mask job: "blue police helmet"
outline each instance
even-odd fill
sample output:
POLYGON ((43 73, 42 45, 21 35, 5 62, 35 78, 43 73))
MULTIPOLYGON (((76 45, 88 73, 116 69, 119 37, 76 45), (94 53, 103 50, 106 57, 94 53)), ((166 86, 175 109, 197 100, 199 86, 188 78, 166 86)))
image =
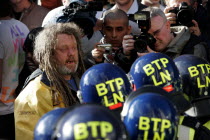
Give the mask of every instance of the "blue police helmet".
POLYGON ((111 111, 103 106, 96 104, 82 104, 75 106, 72 110, 68 112, 61 118, 57 124, 56 129, 53 135, 53 139, 60 140, 80 140, 78 139, 87 140, 97 140, 101 139, 118 140, 123 140, 127 139, 127 135, 125 127, 122 121, 115 116, 112 111, 111 111))
POLYGON ((80 81, 81 97, 81 99, 80 99, 82 103, 96 103, 105 106, 110 109, 117 109, 122 107, 126 97, 131 91, 131 85, 129 81, 125 72, 119 67, 115 65, 108 63, 101 63, 103 64, 98 64, 93 66, 86 71, 83 75, 80 81))
POLYGON ((123 109, 124 115, 122 112, 122 115, 123 121, 125 125, 129 136, 131 140, 143 139, 148 140, 158 139, 165 140, 175 140, 177 135, 178 119, 178 115, 175 106, 167 98, 162 95, 158 94, 154 92, 146 92, 143 94, 141 94, 132 99, 133 100, 124 105, 123 109))
POLYGON ((134 90, 139 88, 143 86, 144 85, 153 85, 158 86, 164 89, 170 93, 177 92, 181 92, 182 90, 182 83, 179 72, 177 68, 172 59, 167 56, 167 55, 160 53, 149 53, 137 59, 133 64, 130 70, 130 75, 131 81, 134 87, 134 90))
MULTIPOLYGON (((34 140, 51 140, 51 137, 52 135, 57 122, 62 115, 66 112, 67 112, 68 109, 66 108, 58 108, 54 110, 48 112, 40 118, 35 127, 34 132, 34 140)), ((33 121, 32 119, 31 121, 33 121)))
POLYGON ((209 110, 207 106, 209 105, 210 107, 210 64, 205 60, 199 57, 192 55, 182 55, 178 57, 174 60, 174 61, 181 75, 183 82, 183 88, 184 92, 188 95, 189 99, 194 107, 196 112, 195 116, 199 117, 206 116, 210 116, 209 110))

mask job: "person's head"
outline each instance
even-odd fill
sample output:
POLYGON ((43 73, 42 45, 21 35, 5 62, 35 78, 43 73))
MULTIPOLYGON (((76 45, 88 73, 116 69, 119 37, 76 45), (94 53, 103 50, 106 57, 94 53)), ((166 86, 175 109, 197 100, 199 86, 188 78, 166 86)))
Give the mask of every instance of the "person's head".
POLYGON ((183 88, 184 92, 188 95, 189 99, 189 100, 194 108, 195 114, 193 114, 197 117, 205 117, 210 116, 209 110, 208 106, 210 105, 210 64, 205 60, 199 57, 192 55, 182 55, 174 59, 174 61, 179 71, 183 81, 183 88))
POLYGON ((128 139, 125 127, 120 119, 117 118, 114 113, 109 110, 106 108, 100 105, 92 104, 79 104, 81 105, 72 106, 71 110, 70 110, 63 115, 59 120, 54 130, 55 130, 51 138, 53 140, 103 140, 126 140, 128 139))
POLYGON ((5 18, 3 17, 11 16, 12 11, 12 7, 9 0, 1 0, 0 3, 0 18, 5 18))
POLYGON ((34 140, 47 140, 51 139, 51 136, 54 131, 54 129, 58 120, 68 111, 71 109, 68 108, 57 108, 55 109, 50 111, 43 115, 36 124, 35 128, 34 129, 34 140))
POLYGON ((36 36, 43 30, 43 27, 39 27, 32 29, 27 36, 24 43, 24 47, 23 50, 25 51, 26 57, 26 62, 30 71, 32 72, 38 68, 38 64, 34 58, 33 54, 34 50, 34 44, 36 36))
POLYGON ((166 0, 166 5, 169 7, 179 7, 182 2, 186 2, 187 4, 192 6, 194 4, 196 0, 166 0))
POLYGON ((10 0, 11 3, 14 11, 17 12, 22 12, 29 8, 31 6, 32 0, 10 0))
POLYGON ((130 100, 126 100, 122 113, 122 119, 126 127, 127 132, 128 130, 128 135, 131 140, 135 140, 139 139, 143 140, 152 140, 156 139, 169 140, 175 140, 177 136, 178 122, 178 114, 176 108, 172 102, 166 97, 154 91, 152 92, 146 91, 148 92, 143 92, 139 95, 136 90, 136 92, 132 92, 128 97, 135 96, 130 100))
POLYGON ((166 55, 162 53, 149 53, 137 59, 132 65, 129 73, 131 81, 135 90, 142 87, 143 86, 147 85, 151 85, 158 86, 164 89, 168 92, 170 93, 181 92, 183 91, 181 78, 178 70, 173 60, 166 55))
POLYGON ((105 38, 106 43, 108 43, 112 44, 114 50, 116 50, 123 46, 122 45, 123 37, 128 34, 130 34, 131 30, 131 26, 129 26, 129 22, 127 14, 123 11, 119 9, 115 9, 113 10, 109 10, 105 15, 103 23, 103 31, 105 38))
POLYGON ((170 21, 168 21, 164 13, 161 9, 153 7, 151 7, 150 10, 151 26, 151 27, 148 32, 154 36, 156 40, 155 47, 155 51, 162 52, 160 51, 164 51, 172 40, 173 38, 173 34, 171 32, 170 25, 170 21))
POLYGON ((72 75, 77 74, 80 78, 84 71, 84 67, 82 59, 82 55, 80 37, 81 37, 79 28, 76 24, 72 23, 58 23, 58 24, 50 26, 42 31, 40 32, 35 41, 35 45, 34 56, 36 60, 39 64, 39 67, 46 72, 47 75, 50 82, 52 82, 55 87, 56 85, 56 89, 66 93, 69 95, 65 89, 62 85, 61 81, 62 81, 67 84, 65 80, 69 80, 72 76, 72 75))
POLYGON ((88 69, 83 75, 80 81, 80 86, 81 102, 84 103, 94 103, 102 105, 116 112, 122 111, 121 110, 124 102, 131 91, 131 86, 125 72, 119 67, 115 65, 108 63, 104 63, 96 65, 95 65, 88 69))
POLYGON ((9 0, 11 3, 15 5, 20 4, 24 4, 30 2, 32 2, 32 0, 9 0))
POLYGON ((68 6, 70 4, 71 0, 61 0, 63 5, 66 6, 68 6))
POLYGON ((134 0, 115 0, 115 3, 119 6, 123 7, 124 6, 129 6, 129 8, 132 4, 134 0))
POLYGON ((147 6, 156 6, 160 5, 160 0, 142 0, 141 3, 147 6))

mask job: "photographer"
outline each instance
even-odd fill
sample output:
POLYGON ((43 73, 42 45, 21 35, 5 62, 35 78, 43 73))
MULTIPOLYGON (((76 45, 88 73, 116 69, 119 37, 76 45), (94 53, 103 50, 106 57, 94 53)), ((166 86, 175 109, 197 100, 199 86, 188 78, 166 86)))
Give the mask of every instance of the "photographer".
POLYGON ((105 62, 112 63, 116 64, 122 68, 126 73, 129 72, 132 62, 136 59, 137 55, 135 53, 131 58, 130 56, 128 60, 126 57, 123 53, 122 47, 123 37, 131 33, 131 26, 129 26, 128 16, 127 16, 125 12, 119 9, 114 9, 106 12, 103 22, 102 30, 104 34, 104 36, 100 42, 96 44, 94 48, 90 54, 89 54, 85 60, 86 68, 88 68, 96 64, 105 62), (105 48, 98 47, 100 43, 101 44, 107 44, 107 43, 112 45, 111 51, 110 49, 108 53, 105 49, 107 48, 105 48))
POLYGON ((149 31, 149 33, 153 34, 157 41, 156 40, 155 46, 155 50, 159 52, 162 52, 168 55, 172 58, 175 58, 180 55, 185 54, 193 54, 197 56, 201 57, 207 60, 206 45, 206 43, 202 42, 197 36, 192 33, 191 33, 189 28, 185 26, 177 26, 171 27, 170 21, 168 21, 166 17, 163 13, 163 12, 157 9, 151 9, 151 28, 149 31), (161 26, 162 24, 162 28, 160 28, 161 26))
MULTIPOLYGON (((142 4, 140 1, 141 0, 115 0, 115 4, 111 9, 111 10, 116 9, 120 9, 127 13, 129 16, 129 14, 133 14, 140 11, 148 6, 142 4)), ((129 24, 132 28, 131 32, 135 34, 141 33, 140 32, 137 24, 131 20, 129 20, 129 24)))
POLYGON ((208 43, 209 47, 210 46, 210 42, 209 41, 210 37, 210 33, 208 27, 209 24, 207 18, 207 12, 205 8, 203 6, 199 5, 197 1, 193 0, 167 0, 166 2, 167 6, 164 11, 165 14, 168 20, 171 22, 172 26, 177 25, 181 25, 188 26, 188 27, 190 30, 190 32, 198 36, 199 36, 200 39, 208 43))
MULTIPOLYGON (((146 53, 154 52, 154 51, 159 52, 166 54, 173 59, 181 55, 186 54, 192 54, 196 56, 198 56, 207 60, 207 54, 205 46, 206 45, 205 43, 200 41, 198 37, 192 34, 186 26, 179 26, 171 27, 170 21, 168 21, 163 11, 157 8, 150 8, 150 13, 151 23, 151 27, 148 32, 149 33, 153 35, 156 40, 155 44, 154 45, 154 50, 151 50, 148 45, 147 47, 147 51, 145 51, 145 53, 138 53, 138 56, 142 56, 146 53)), ((134 50, 134 45, 133 40, 131 36, 126 36, 124 37, 123 46, 124 54, 128 55, 132 55, 130 53, 133 48, 134 50)))

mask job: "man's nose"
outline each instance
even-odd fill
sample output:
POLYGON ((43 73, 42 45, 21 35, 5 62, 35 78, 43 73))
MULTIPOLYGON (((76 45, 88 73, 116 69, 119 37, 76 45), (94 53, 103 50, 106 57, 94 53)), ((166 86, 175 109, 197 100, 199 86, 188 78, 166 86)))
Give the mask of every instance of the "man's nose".
POLYGON ((113 38, 116 38, 117 34, 116 36, 116 32, 117 31, 113 30, 112 35, 113 38))
POLYGON ((68 51, 67 54, 69 55, 73 55, 75 51, 73 50, 75 49, 70 48, 66 51, 68 51))

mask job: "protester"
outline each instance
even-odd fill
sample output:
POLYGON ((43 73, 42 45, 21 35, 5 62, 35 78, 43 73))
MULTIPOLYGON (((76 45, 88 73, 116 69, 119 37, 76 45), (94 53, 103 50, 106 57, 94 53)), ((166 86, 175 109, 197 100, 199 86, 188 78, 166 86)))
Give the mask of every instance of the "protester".
POLYGON ((30 30, 34 29, 32 28, 40 27, 44 18, 49 11, 49 9, 42 7, 29 0, 10 0, 12 4, 13 8, 13 13, 15 17, 15 19, 19 20, 25 24, 26 24, 29 29, 30 30))
POLYGON ((101 32, 100 33, 101 25, 101 21, 96 18, 94 14, 95 12, 90 10, 85 12, 81 11, 78 7, 82 8, 83 6, 84 10, 87 5, 87 2, 83 0, 65 0, 67 1, 63 1, 64 6, 61 6, 50 11, 45 18, 42 24, 42 27, 47 27, 47 26, 55 24, 59 22, 73 22, 77 24, 83 31, 84 33, 81 39, 82 45, 82 50, 84 54, 84 56, 90 52, 93 48, 95 43, 99 41, 102 37, 103 36, 101 32), (77 5, 78 6, 73 6, 73 5, 77 5), (70 7, 74 7, 75 8, 70 8, 70 7), (64 11, 68 11, 64 13, 64 11))
POLYGON ((38 67, 38 64, 34 58, 34 45, 35 39, 39 32, 41 32, 43 29, 43 27, 39 27, 32 29, 27 36, 26 39, 24 43, 24 47, 23 49, 25 53, 25 62, 23 68, 20 73, 19 76, 19 77, 18 88, 17 86, 15 93, 16 91, 16 97, 19 94, 22 89, 23 85, 24 85, 25 81, 29 75, 35 71, 38 67))
POLYGON ((37 37, 35 42, 35 46, 34 55, 36 60, 39 64, 40 69, 35 71, 29 78, 26 82, 25 88, 21 92, 15 101, 15 122, 16 140, 21 140, 25 139, 28 140, 33 138, 33 132, 35 125, 41 116, 51 110, 57 107, 67 107, 77 103, 78 99, 76 95, 76 92, 78 89, 79 80, 84 71, 84 66, 82 60, 81 48, 80 39, 80 30, 75 24, 71 23, 64 24, 57 24, 44 29, 37 37))
POLYGON ((18 21, 11 17, 12 9, 12 8, 9 1, 7 0, 1 0, 0 3, 0 139, 8 139, 13 140, 15 139, 14 118, 14 107, 15 93, 15 89, 18 85, 18 75, 20 72, 23 66, 25 58, 24 57, 23 47, 24 41, 29 31, 27 27, 22 22, 18 21))

